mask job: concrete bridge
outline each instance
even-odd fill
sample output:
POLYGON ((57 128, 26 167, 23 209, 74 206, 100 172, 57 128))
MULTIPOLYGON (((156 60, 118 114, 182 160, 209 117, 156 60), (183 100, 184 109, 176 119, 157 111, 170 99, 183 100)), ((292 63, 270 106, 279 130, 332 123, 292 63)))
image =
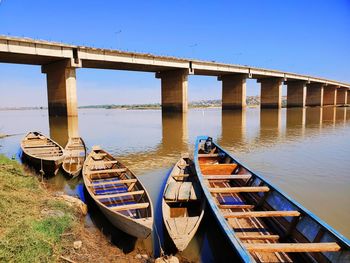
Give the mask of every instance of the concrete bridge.
POLYGON ((281 108, 282 83, 287 84, 287 107, 296 107, 333 105, 346 105, 349 92, 350 84, 316 77, 285 72, 245 66, 161 56, 121 51, 63 44, 54 42, 42 41, 26 38, 19 38, 4 36, 0 36, 0 63, 12 63, 40 65, 43 73, 47 75, 48 104, 50 116, 77 116, 76 73, 76 68, 92 68, 151 72, 155 73, 155 77, 161 79, 161 102, 163 111, 186 112, 188 108, 187 92, 189 75, 197 75, 216 76, 222 83, 222 110, 241 109, 246 106, 246 78, 256 79, 261 85, 261 108, 281 108))

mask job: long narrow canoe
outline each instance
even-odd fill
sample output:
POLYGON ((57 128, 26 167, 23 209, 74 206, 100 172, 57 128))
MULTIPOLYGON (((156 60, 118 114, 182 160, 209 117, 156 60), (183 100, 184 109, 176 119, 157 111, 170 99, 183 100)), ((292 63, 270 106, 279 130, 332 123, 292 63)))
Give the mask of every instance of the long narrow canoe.
POLYGON ((62 167, 65 172, 73 177, 75 177, 79 175, 83 167, 83 164, 86 158, 86 149, 84 141, 79 137, 70 137, 67 144, 65 148, 65 153, 63 162, 62 167))
POLYGON ((202 195, 201 190, 192 160, 191 161, 187 155, 181 158, 175 165, 170 174, 163 193, 162 208, 163 220, 167 230, 176 247, 179 251, 183 251, 192 239, 196 232, 204 215, 205 203, 205 199, 202 195))
POLYGON ((38 170, 42 171, 45 175, 50 176, 48 175, 56 174, 63 160, 64 155, 64 151, 62 147, 57 143, 51 139, 45 136, 39 132, 30 132, 21 140, 21 148, 23 152, 23 159, 38 170))
POLYGON ((145 188, 133 173, 125 166, 111 155, 98 146, 94 146, 92 150, 85 161, 83 168, 83 178, 86 189, 104 215, 108 218, 111 223, 116 227, 132 236, 143 239, 148 237, 152 233, 153 219, 153 212, 151 200, 145 188))
POLYGON ((350 262, 350 241, 287 195, 272 185, 261 176, 255 173, 213 142, 210 137, 204 136, 196 138, 194 161, 199 180, 210 207, 222 230, 242 262, 350 262))

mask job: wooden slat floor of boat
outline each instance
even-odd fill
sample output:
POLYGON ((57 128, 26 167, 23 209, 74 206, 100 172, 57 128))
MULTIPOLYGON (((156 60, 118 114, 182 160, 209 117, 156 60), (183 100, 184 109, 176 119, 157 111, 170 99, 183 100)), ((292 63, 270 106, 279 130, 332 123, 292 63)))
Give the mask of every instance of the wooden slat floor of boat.
MULTIPOLYGON (((267 226, 264 224, 260 218, 251 217, 247 218, 227 218, 228 223, 236 233, 237 237, 242 237, 241 241, 245 244, 268 243, 274 243, 278 241, 278 239, 274 237, 275 235, 269 231, 267 226), (249 235, 253 235, 257 237, 254 239, 248 238, 249 235), (272 238, 265 238, 269 236, 272 238)), ((265 252, 251 252, 251 254, 257 262, 292 262, 291 258, 287 254, 283 252, 273 252, 269 253, 265 252)), ((240 197, 239 193, 234 193, 230 192, 228 193, 212 193, 212 196, 217 200, 225 200, 225 197, 230 197, 238 202, 247 205, 251 204, 245 204, 244 200, 240 197)), ((223 215, 229 211, 232 212, 254 212, 247 208, 233 208, 229 209, 225 208, 220 208, 225 203, 221 203, 219 207, 221 211, 223 215)), ((211 189, 216 187, 223 188, 232 187, 228 182, 224 182, 208 181, 208 185, 211 189)))
POLYGON ((89 185, 95 187, 98 186, 112 185, 121 184, 125 184, 136 183, 137 181, 137 179, 123 179, 119 180, 111 182, 100 182, 91 184, 89 185))
POLYGON ((100 195, 96 196, 97 199, 114 198, 126 196, 142 195, 146 192, 144 190, 140 190, 138 191, 133 191, 120 193, 116 194, 104 195, 100 195))
POLYGON ((170 230, 171 228, 172 237, 176 239, 177 238, 182 238, 186 235, 187 235, 192 231, 198 220, 198 216, 193 216, 195 217, 177 217, 173 218, 173 217, 166 218, 166 222, 169 228, 170 230))

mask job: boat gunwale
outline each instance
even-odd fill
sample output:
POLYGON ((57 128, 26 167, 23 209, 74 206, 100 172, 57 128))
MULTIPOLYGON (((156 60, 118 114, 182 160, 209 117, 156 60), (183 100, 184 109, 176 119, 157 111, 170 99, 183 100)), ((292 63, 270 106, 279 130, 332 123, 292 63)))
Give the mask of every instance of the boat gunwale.
MULTIPOLYGON (((350 249, 350 240, 336 230, 328 224, 302 205, 292 198, 279 188, 274 186, 260 174, 255 172, 243 163, 240 160, 217 144, 218 143, 213 142, 217 148, 218 148, 235 162, 240 165, 253 175, 251 176, 259 179, 263 182, 269 187, 271 192, 275 191, 276 192, 281 195, 289 202, 296 207, 298 211, 302 214, 309 216, 315 223, 320 225, 327 231, 333 235, 334 239, 341 244, 337 244, 342 248, 350 249)), ((220 219, 217 215, 216 217, 224 231, 228 234, 227 235, 241 256, 243 260, 247 262, 251 262, 252 258, 255 261, 251 256, 244 246, 242 242, 237 237, 234 230, 230 227, 228 223, 221 214, 222 213, 216 203, 212 200, 212 196, 207 187, 202 187, 207 197, 210 197, 209 203, 212 209, 215 214, 220 213, 220 219), (226 231, 226 228, 229 229, 229 232, 226 231), (248 254, 249 258, 246 258, 248 254)), ((194 154, 194 159, 195 167, 197 174, 202 186, 206 186, 203 175, 200 168, 198 152, 200 142, 209 138, 209 136, 198 136, 196 139, 194 154)))

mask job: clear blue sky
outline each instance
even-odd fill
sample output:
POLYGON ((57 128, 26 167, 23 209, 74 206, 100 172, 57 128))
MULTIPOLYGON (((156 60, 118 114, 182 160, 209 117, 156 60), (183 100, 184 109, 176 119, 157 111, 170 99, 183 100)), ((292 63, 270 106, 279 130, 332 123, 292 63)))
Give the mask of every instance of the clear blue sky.
MULTIPOLYGON (((303 0, 267 1, 262 0, 250 1, 188 1, 183 0, 169 1, 59 1, 38 0, 34 1, 0 0, 0 34, 58 41, 74 44, 118 49, 200 59, 262 67, 320 76, 341 81, 350 82, 350 0, 303 0)), ((78 98, 79 105, 110 103, 120 104, 127 103, 147 103, 160 101, 160 83, 153 74, 136 72, 81 69, 77 72, 78 98)), ((0 106, 47 105, 45 75, 41 74, 39 67, 7 64, 0 64, 0 106)), ((210 99, 221 98, 221 83, 212 77, 191 76, 189 80, 189 100, 210 99)), ((253 81, 249 81, 247 93, 251 95, 259 94, 259 86, 253 81)))

